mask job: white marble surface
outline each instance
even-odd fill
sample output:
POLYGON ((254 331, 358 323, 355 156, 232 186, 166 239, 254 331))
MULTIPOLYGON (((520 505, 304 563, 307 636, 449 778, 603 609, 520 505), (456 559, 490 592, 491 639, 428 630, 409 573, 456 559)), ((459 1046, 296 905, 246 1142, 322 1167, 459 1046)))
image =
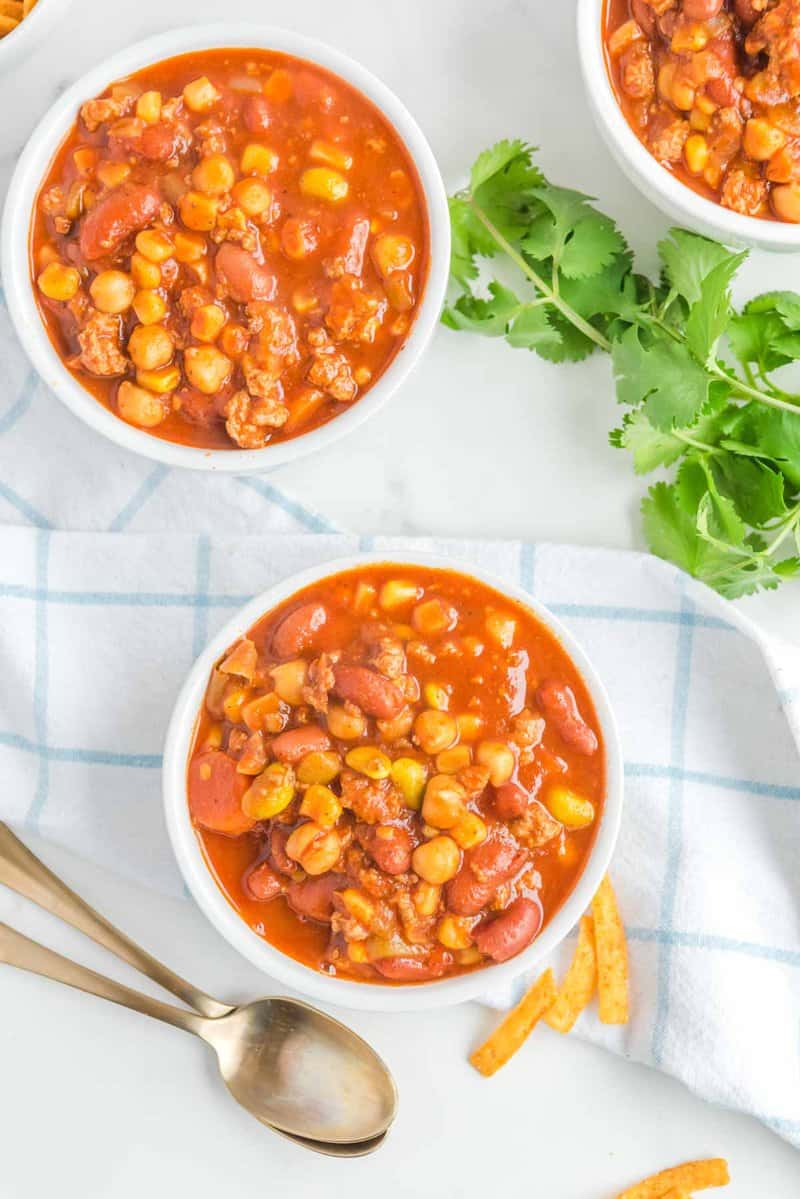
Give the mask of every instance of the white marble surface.
MULTIPOLYGON (((603 1199, 650 1170, 693 1156, 723 1154, 733 1163, 732 1199, 788 1199, 800 1192, 800 1158, 755 1122, 704 1105, 672 1081, 542 1029, 515 1062, 490 1083, 478 1078, 465 1063, 466 1052, 494 1020, 476 1005, 426 1016, 344 1016, 376 1045, 395 1071, 403 1097, 399 1124, 382 1153, 363 1162, 337 1163, 310 1156, 262 1132, 228 1101, 202 1048, 176 1032, 13 972, 4 972, 0 989, 0 1195, 5 1199, 37 1199, 50 1192, 71 1199, 134 1199, 143 1194, 187 1194, 203 1199, 256 1189, 317 1197, 329 1186, 356 1196, 479 1196, 492 1187, 562 1199, 603 1199)), ((352 530, 524 536, 618 546, 641 546, 636 507, 643 490, 622 454, 607 447, 606 432, 617 420, 607 361, 599 357, 577 368, 553 368, 524 353, 442 330, 418 374, 387 410, 330 453, 281 470, 275 479, 352 530), (487 414, 499 428, 487 436, 487 414)), ((647 268, 666 221, 633 192, 595 136, 579 81, 570 0, 402 0, 295 1, 289 10, 255 0, 225 0, 225 15, 291 25, 335 43, 373 68, 408 102, 433 144, 449 187, 457 186, 476 151, 498 137, 520 135, 542 146, 542 163, 558 181, 594 192, 627 231, 647 268)), ((133 39, 182 23, 219 18, 213 0, 75 0, 72 21, 29 61, 0 81, 0 189, 30 129, 62 86, 133 39)), ((153 897, 66 854, 35 846, 111 918, 198 983, 227 997, 256 995, 265 983, 217 937, 193 906, 153 897)), ((21 901, 0 893, 0 917, 95 966, 134 982, 134 975, 21 901)), ((798 585, 745 604, 767 628, 797 640, 798 585)), ((793 260, 754 257, 742 273, 741 294, 797 282, 793 260)))

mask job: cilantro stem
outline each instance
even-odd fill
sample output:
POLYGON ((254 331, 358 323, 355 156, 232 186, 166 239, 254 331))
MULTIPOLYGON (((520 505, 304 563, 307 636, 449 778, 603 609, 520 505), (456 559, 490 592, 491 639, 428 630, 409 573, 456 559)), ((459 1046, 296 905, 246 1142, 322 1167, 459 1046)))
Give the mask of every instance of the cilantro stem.
POLYGON ((604 351, 610 352, 611 344, 602 334, 570 307, 539 275, 495 226, 476 202, 471 194, 467 193, 466 197, 477 217, 498 245, 549 302, 577 329, 604 351))
POLYGON ((735 374, 721 369, 715 362, 708 362, 707 367, 710 374, 729 385, 734 391, 742 395, 760 402, 768 406, 800 416, 800 409, 796 404, 790 403, 767 394, 763 391, 746 383, 735 374))

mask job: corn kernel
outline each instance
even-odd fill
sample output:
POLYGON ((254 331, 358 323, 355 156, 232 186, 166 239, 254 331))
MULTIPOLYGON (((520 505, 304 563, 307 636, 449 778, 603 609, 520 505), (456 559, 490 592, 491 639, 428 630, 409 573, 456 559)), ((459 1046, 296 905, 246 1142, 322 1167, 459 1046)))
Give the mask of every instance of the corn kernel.
POLYGON ((419 587, 414 582, 399 580, 389 580, 382 585, 379 595, 379 604, 382 609, 392 611, 403 607, 413 602, 418 598, 420 591, 419 587))
POLYGON ((138 98, 136 108, 136 116, 148 124, 155 124, 160 120, 162 105, 162 96, 160 92, 156 90, 150 90, 145 92, 138 98))
POLYGON ((456 718, 459 740, 466 742, 475 741, 480 736, 483 726, 483 721, 481 717, 475 713, 470 712, 459 714, 456 718))
POLYGON ((153 229, 144 229, 137 234, 135 244, 138 252, 151 262, 160 264, 170 257, 173 252, 172 242, 166 234, 159 230, 153 229))
POLYGON ((274 734, 280 732, 284 727, 286 719, 281 702, 276 693, 270 692, 244 704, 241 709, 241 717, 247 728, 254 732, 259 731, 274 734))
POLYGON ((441 887, 425 882, 420 882, 412 893, 412 900, 418 914, 423 917, 429 917, 435 914, 439 906, 441 891, 441 887))
POLYGON ((295 793, 295 784, 294 773, 290 765, 275 762, 269 765, 253 782, 242 798, 241 807, 245 814, 255 820, 269 820, 285 809, 293 800, 295 793))
POLYGON ((415 258, 415 247, 410 238, 396 234, 386 233, 377 237, 373 242, 370 253, 374 266, 385 280, 394 272, 408 269, 415 258))
POLYGON ((303 659, 294 659, 271 668, 269 672, 276 692, 281 699, 291 706, 297 706, 303 703, 303 690, 306 680, 308 668, 308 663, 303 659))
POLYGON ((239 164, 244 175, 256 175, 265 177, 273 173, 279 165, 279 155, 271 148, 259 143, 250 143, 245 146, 239 164))
POLYGON ((439 598, 433 598, 415 606, 412 613, 412 622, 415 630, 423 636, 437 636, 450 631, 457 625, 457 614, 454 608, 439 598))
POLYGON ((349 887, 340 892, 340 897, 349 914, 364 927, 369 928, 375 918, 376 910, 373 901, 366 895, 355 888, 349 887))
POLYGON ((347 954, 350 961, 355 964, 365 964, 369 961, 366 947, 364 942, 351 942, 347 942, 347 954))
POLYGON ((423 691, 424 698, 429 708, 441 711, 447 711, 449 707, 450 697, 449 693, 446 687, 437 683, 430 682, 425 684, 423 691))
POLYGON ((293 93, 293 80, 291 74, 282 67, 274 70, 264 84, 262 89, 265 96, 275 103, 284 103, 290 99, 293 93))
POLYGON ((548 809, 555 819, 570 829, 577 829, 586 827, 593 823, 595 816, 594 806, 591 801, 566 787, 557 785, 550 788, 546 801, 548 809))
POLYGON ((187 108, 192 112, 197 113, 209 112, 215 105, 220 98, 220 93, 205 75, 185 85, 183 92, 183 98, 187 108))
POLYGON ((85 177, 91 174, 95 167, 97 162, 97 152, 95 148, 90 146, 79 146, 73 153, 73 161, 76 168, 80 175, 85 177))
POLYGON ((249 177, 239 181, 233 188, 232 195, 236 203, 247 216, 258 217, 269 211, 272 205, 272 192, 260 178, 249 177))
POLYGON ((441 944, 450 949, 467 949, 472 943, 468 923, 462 918, 446 915, 440 922, 437 929, 437 937, 441 944))
POLYGON ((391 768, 391 776, 392 780, 402 793, 406 806, 416 811, 421 807, 427 779, 427 770, 424 764, 418 760, 406 757, 400 757, 393 762, 391 768))
POLYGON ((96 177, 103 186, 110 189, 116 187, 127 179, 131 172, 131 167, 128 163, 106 161, 99 163, 95 172, 96 177))
POLYGON ((205 256, 207 248, 205 240, 197 234, 187 233, 179 230, 174 233, 174 251, 177 261, 185 264, 198 262, 205 256))
POLYGON ((132 307, 140 323, 144 325, 158 324, 166 314, 166 302, 159 292, 151 290, 139 290, 134 297, 132 307))
POLYGON ((176 365, 169 365, 164 367, 152 370, 137 370, 136 380, 139 385, 156 394, 161 395, 167 394, 175 390, 180 385, 181 373, 180 368, 176 365))
POLYGON ((392 763, 387 755, 371 746, 360 746, 349 751, 344 758, 348 766, 374 780, 387 779, 391 773, 392 763))
POLYGON ((516 620, 508 614, 490 608, 486 614, 484 625, 487 636, 504 650, 512 647, 516 630, 516 620))
POLYGON ((330 828, 335 826, 342 812, 342 806, 337 796, 328 786, 320 784, 312 784, 308 788, 303 798, 300 808, 300 814, 307 817, 323 827, 330 828))
POLYGON ((73 267, 68 267, 56 262, 50 262, 38 277, 37 282, 39 289, 48 299, 64 302, 73 298, 79 289, 81 280, 78 270, 73 267))
POLYGON ((684 146, 684 156, 688 169, 694 174, 700 174, 706 166, 709 158, 709 147, 705 137, 701 134, 695 133, 688 137, 684 146))
POLYGON ((462 850, 466 850, 480 844, 486 839, 488 832, 485 822, 475 813, 467 811, 451 829, 450 834, 462 850))
POLYGON ((235 173, 229 161, 224 155, 216 153, 207 155, 201 159, 192 172, 192 181, 195 188, 205 195, 215 197, 221 196, 230 191, 235 182, 235 173))
POLYGON ((714 100, 702 91, 696 96, 695 106, 702 112, 708 115, 713 115, 716 111, 718 106, 714 100))
POLYGON ((698 132, 705 132, 709 130, 712 123, 712 119, 711 115, 705 113, 696 103, 689 115, 689 123, 691 128, 698 132))
POLYGON ((328 706, 327 721, 328 730, 332 736, 340 740, 358 740, 366 730, 366 721, 362 713, 349 712, 341 705, 332 704, 328 706))
POLYGON ((786 143, 786 136, 783 131, 766 120, 759 118, 755 118, 747 121, 745 128, 743 140, 743 147, 746 154, 756 161, 767 161, 786 143))
POLYGON ((160 286, 162 274, 160 266, 146 258, 138 251, 131 256, 130 264, 131 276, 138 289, 152 290, 160 286))
POLYGON ((332 751, 313 751, 304 756, 297 765, 297 775, 298 781, 304 784, 321 784, 326 785, 333 781, 341 772, 342 764, 339 755, 332 751))
POLYGON ((116 399, 119 415, 128 422, 143 428, 152 428, 161 423, 166 417, 166 409, 160 397, 153 394, 148 390, 125 380, 119 384, 116 399))
POLYGON ((332 203, 339 203, 347 197, 349 190, 349 186, 346 179, 337 171, 324 167, 313 167, 305 170, 300 177, 300 190, 302 194, 310 198, 322 200, 332 203))
POLYGON ((353 163, 353 157, 349 152, 333 143, 316 138, 311 144, 309 155, 313 161, 335 169, 339 171, 348 171, 353 163))
POLYGON ((461 859, 461 852, 451 837, 444 835, 438 835, 414 849, 412 857, 412 869, 423 881, 436 885, 442 885, 454 877, 458 871, 461 859))
POLYGON ((455 774, 471 764, 472 756, 471 748, 467 745, 460 745, 440 752, 436 757, 436 768, 438 773, 445 774, 455 774))
POLYGON ((468 948, 456 951, 456 961, 461 966, 469 966, 476 965, 483 960, 483 956, 476 946, 471 946, 468 948))
POLYGON ((202 742, 202 749, 217 749, 221 748, 223 740, 223 727, 219 723, 210 725, 202 742))
POLYGON ((705 48, 710 39, 710 32, 705 24, 699 21, 688 23, 678 27, 673 35, 670 48, 674 54, 691 54, 698 53, 705 48))
POLYGON ((207 342, 213 342, 217 337, 226 323, 226 314, 218 304, 207 304, 199 307, 193 311, 190 326, 190 331, 193 337, 200 341, 207 342))
POLYGON ((301 315, 305 315, 319 308, 319 298, 313 289, 308 284, 295 289, 292 295, 292 305, 295 311, 301 315))
POLYGON ((501 785, 509 780, 514 772, 516 762, 514 754, 510 747, 505 742, 486 740, 478 744, 476 752, 476 761, 481 765, 488 767, 490 772, 490 781, 495 786, 501 785))
POLYGON ((618 57, 636 41, 644 37, 643 32, 635 20, 628 20, 619 26, 608 38, 608 49, 612 57, 618 57))
POLYGON ((191 230, 201 232, 209 232, 214 228, 217 218, 217 203, 215 199, 197 191, 189 191, 180 197, 178 204, 181 221, 191 230))

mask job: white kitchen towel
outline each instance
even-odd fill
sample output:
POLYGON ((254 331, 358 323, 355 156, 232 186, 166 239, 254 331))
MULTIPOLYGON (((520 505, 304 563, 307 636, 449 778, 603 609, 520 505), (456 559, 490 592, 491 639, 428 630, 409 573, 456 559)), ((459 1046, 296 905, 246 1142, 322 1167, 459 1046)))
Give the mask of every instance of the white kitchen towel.
MULTIPOLYGON (((250 596, 290 573, 367 547, 386 552, 429 549, 520 584, 557 613, 581 640, 606 683, 620 723, 626 770, 626 811, 612 872, 632 947, 632 1021, 626 1029, 604 1028, 592 1010, 580 1017, 577 1034, 676 1075, 704 1097, 754 1114, 800 1147, 800 1060, 797 1034, 800 1005, 800 776, 796 738, 800 733, 800 653, 764 640, 733 609, 665 563, 643 555, 551 545, 356 538, 342 535, 235 537, 67 532, 9 526, 0 530, 0 743, 0 814, 21 830, 36 831, 149 886, 181 892, 162 818, 159 775, 164 730, 181 681, 208 637, 250 596)), ((494 1006, 507 1006, 523 987, 522 979, 512 991, 486 996, 494 1006)), ((569 942, 554 964, 561 970, 572 948, 569 942)))

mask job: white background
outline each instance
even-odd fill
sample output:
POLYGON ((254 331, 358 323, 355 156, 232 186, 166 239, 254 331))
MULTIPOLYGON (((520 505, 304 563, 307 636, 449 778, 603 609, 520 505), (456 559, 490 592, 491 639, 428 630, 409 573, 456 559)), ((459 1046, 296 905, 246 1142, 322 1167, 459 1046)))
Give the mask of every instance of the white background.
MULTIPOLYGON (((800 1158, 755 1122, 708 1107, 670 1080, 543 1029, 499 1076, 483 1081, 466 1065, 466 1055, 496 1019, 476 1004, 441 1013, 389 1017, 344 1015, 386 1058, 398 1079, 402 1103, 398 1125, 380 1155, 356 1163, 333 1162, 299 1151, 259 1128, 228 1099, 204 1048, 179 1032, 9 970, 0 983, 0 1199, 137 1199, 141 1196, 191 1195, 196 1199, 257 1193, 317 1196, 330 1189, 355 1196, 483 1196, 489 1191, 557 1199, 606 1199, 643 1174, 694 1156, 725 1155, 732 1165, 731 1199, 788 1199, 800 1193, 800 1158)), ((405 532, 520 536, 639 548, 637 507, 643 490, 624 455, 607 447, 607 432, 618 420, 607 361, 600 356, 579 367, 550 367, 525 352, 442 330, 418 373, 385 412, 327 454, 281 470, 275 480, 356 533, 405 532)), ((647 270, 667 222, 635 193, 613 164, 594 131, 578 74, 571 0, 296 0, 288 7, 251 0, 224 0, 223 16, 284 24, 332 42, 373 69, 406 101, 430 139, 450 190, 457 187, 476 152, 501 136, 521 136, 541 146, 542 165, 556 181, 595 193, 631 239, 647 270)), ((58 35, 0 83, 0 184, 3 188, 24 139, 61 87, 133 40, 179 24, 221 18, 216 0, 78 0, 58 35)), ((45 845, 33 847, 111 918, 198 984, 225 998, 254 997, 270 986, 225 945, 191 904, 157 898, 45 845)), ((132 973, 7 893, 0 895, 0 917, 98 968, 137 984, 132 973)), ((766 626, 795 640, 799 585, 745 604, 766 626)), ((754 257, 742 272, 741 293, 797 284, 796 259, 754 257)))

